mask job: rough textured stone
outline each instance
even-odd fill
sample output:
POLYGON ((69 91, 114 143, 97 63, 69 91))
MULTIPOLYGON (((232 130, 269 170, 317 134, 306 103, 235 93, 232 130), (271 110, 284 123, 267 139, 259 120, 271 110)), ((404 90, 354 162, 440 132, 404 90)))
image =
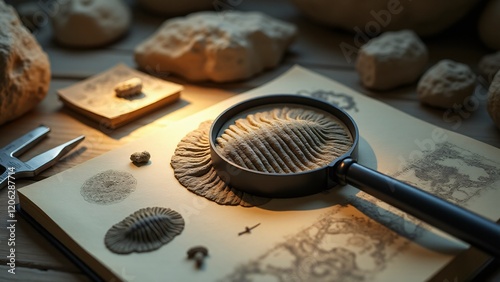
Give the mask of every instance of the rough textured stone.
POLYGON ((238 12, 234 11, 222 14, 215 12, 200 12, 181 17, 168 20, 149 38, 135 48, 135 60, 140 67, 149 71, 162 72, 172 72, 193 81, 202 81, 211 80, 217 82, 224 82, 245 79, 268 68, 276 67, 281 60, 286 49, 294 39, 296 32, 295 26, 275 19, 258 12, 238 12))
POLYGON ((500 69, 500 51, 495 53, 486 55, 482 57, 478 65, 479 72, 482 77, 489 83, 492 81, 495 75, 500 69))
POLYGON ((478 25, 478 29, 479 35, 484 44, 488 47, 495 50, 500 50, 500 38, 498 29, 500 25, 500 0, 490 0, 487 4, 479 18, 478 25))
POLYGON ((14 119, 24 114, 36 106, 47 94, 50 82, 50 67, 47 55, 43 51, 36 40, 22 24, 14 9, 0 0, 0 124, 14 119))
POLYGON ((500 131, 500 72, 497 72, 493 79, 488 91, 487 111, 495 124, 500 131))
POLYGON ((418 84, 417 91, 420 101, 426 104, 437 107, 446 108, 450 108, 456 104, 461 106, 473 92, 475 87, 476 76, 467 65, 449 60, 442 60, 432 67, 423 75, 418 84))
POLYGON ((51 19, 55 37, 57 41, 65 45, 75 47, 96 47, 111 43, 125 34, 128 30, 131 23, 131 14, 129 8, 119 0, 67 0, 61 2, 60 12, 55 14, 51 19))
POLYGON ((147 10, 151 12, 156 14, 171 15, 182 15, 187 13, 196 11, 212 9, 216 8, 217 0, 200 0, 178 1, 152 0, 138 0, 138 3, 147 10))
POLYGON ((133 153, 130 157, 130 160, 135 163, 141 164, 148 163, 151 157, 150 153, 148 151, 144 151, 142 152, 137 152, 133 153))
POLYGON ((426 47, 423 43, 413 31, 405 30, 396 32, 387 32, 371 40, 360 48, 356 64, 356 69, 360 76, 362 84, 368 88, 378 90, 387 90, 416 81, 425 69, 428 61, 428 52, 426 47))
POLYGON ((291 0, 305 15, 317 22, 330 26, 344 29, 351 32, 360 33, 370 36, 376 36, 380 32, 391 31, 405 29, 411 29, 421 36, 424 36, 436 34, 450 26, 471 10, 478 1, 476 0, 443 0, 439 1, 427 0, 412 1, 392 0, 331 0, 327 1, 323 0, 291 0))

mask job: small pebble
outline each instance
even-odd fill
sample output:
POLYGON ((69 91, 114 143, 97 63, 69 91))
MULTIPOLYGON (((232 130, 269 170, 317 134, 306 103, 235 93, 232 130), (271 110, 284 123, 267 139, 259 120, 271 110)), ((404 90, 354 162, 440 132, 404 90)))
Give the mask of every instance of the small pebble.
POLYGON ((145 151, 141 152, 136 152, 131 155, 130 158, 131 161, 138 164, 144 164, 148 162, 149 162, 151 156, 149 152, 145 151))
POLYGON ((454 106, 455 105, 462 105, 468 97, 472 95, 475 88, 476 76, 468 66, 451 60, 442 60, 426 71, 418 83, 417 88, 417 92, 419 96, 419 100, 423 103, 432 106, 446 109, 454 106))
POLYGON ((498 51, 498 52, 486 55, 482 57, 478 65, 479 72, 484 79, 489 83, 491 83, 495 75, 500 69, 500 51, 498 51))

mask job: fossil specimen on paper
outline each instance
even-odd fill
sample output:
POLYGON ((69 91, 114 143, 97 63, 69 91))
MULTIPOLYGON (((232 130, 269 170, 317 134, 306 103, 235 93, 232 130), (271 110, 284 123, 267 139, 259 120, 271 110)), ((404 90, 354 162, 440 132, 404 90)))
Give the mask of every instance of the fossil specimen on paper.
POLYGON ((269 199, 258 197, 233 189, 224 183, 218 176, 212 165, 208 135, 212 121, 206 121, 200 124, 199 128, 187 134, 180 142, 177 147, 171 160, 171 165, 174 170, 174 174, 181 184, 189 190, 194 193, 222 205, 235 205, 248 206, 261 205, 269 201, 269 199))
POLYGON ((87 202, 98 204, 113 204, 121 201, 128 197, 135 189, 137 184, 137 181, 131 173, 114 170, 108 170, 99 173, 86 180, 81 187, 80 193, 87 202))
POLYGON ((149 207, 138 210, 110 228, 106 234, 104 241, 107 248, 116 253, 123 254, 134 252, 146 252, 158 249, 172 240, 183 231, 185 224, 184 220, 180 214, 175 211, 168 208, 156 207, 149 207))

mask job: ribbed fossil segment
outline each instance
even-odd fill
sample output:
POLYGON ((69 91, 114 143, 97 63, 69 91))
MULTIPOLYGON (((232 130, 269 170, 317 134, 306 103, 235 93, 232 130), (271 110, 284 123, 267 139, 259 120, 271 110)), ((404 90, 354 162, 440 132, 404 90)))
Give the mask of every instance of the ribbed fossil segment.
POLYGON ((181 215, 175 211, 168 208, 158 207, 149 207, 138 210, 110 228, 106 234, 104 241, 107 248, 115 253, 126 254, 133 252, 148 252, 159 248, 172 240, 183 231, 185 223, 181 215))
POLYGON ((200 124, 199 128, 187 134, 179 143, 171 160, 171 165, 174 170, 174 174, 181 184, 189 190, 194 193, 222 205, 231 205, 252 206, 261 205, 269 201, 269 199, 255 196, 233 189, 224 183, 219 177, 213 167, 210 154, 210 148, 208 135, 212 121, 206 121, 200 124))
POLYGON ((353 144, 352 137, 340 122, 331 116, 316 111, 303 108, 294 108, 284 107, 248 115, 245 119, 236 120, 235 124, 229 126, 217 140, 217 148, 227 159, 236 164, 252 170, 271 173, 295 173, 323 167, 349 150, 353 144))

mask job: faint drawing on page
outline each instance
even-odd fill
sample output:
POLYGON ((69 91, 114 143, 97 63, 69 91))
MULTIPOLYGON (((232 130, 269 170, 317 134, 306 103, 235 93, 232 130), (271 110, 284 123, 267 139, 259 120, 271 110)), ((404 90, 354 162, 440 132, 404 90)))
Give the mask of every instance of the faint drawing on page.
MULTIPOLYGON (((310 226, 286 239, 259 257, 238 267, 222 281, 259 281, 268 279, 274 281, 370 281, 387 268, 393 258, 404 250, 412 240, 419 242, 419 238, 427 231, 423 228, 425 224, 367 194, 361 192, 350 199, 351 205, 333 207, 310 226)), ((500 164, 452 144, 446 142, 436 145, 436 150, 424 153, 421 159, 410 162, 403 169, 392 176, 432 192, 448 200, 465 205, 484 190, 493 188, 500 179, 500 164)), ((438 245, 457 246, 438 236, 434 236, 434 240, 440 240, 438 245)))
POLYGON ((392 175, 393 177, 404 180, 451 202, 466 206, 468 201, 477 196, 484 190, 493 188, 500 179, 500 164, 452 144, 453 143, 445 142, 436 145, 435 150, 430 153, 425 154, 419 159, 408 163, 403 170, 392 175))
POLYGON ((408 244, 408 240, 364 215, 351 206, 336 206, 323 215, 318 221, 271 249, 261 256, 239 267, 231 274, 220 281, 364 281, 373 280, 374 276, 385 269, 389 260, 408 244))
POLYGON ((349 95, 331 90, 320 89, 320 90, 309 91, 307 90, 301 90, 296 93, 301 95, 305 95, 325 101, 338 107, 343 110, 348 111, 352 110, 356 112, 359 111, 357 107, 356 103, 353 97, 349 95))

